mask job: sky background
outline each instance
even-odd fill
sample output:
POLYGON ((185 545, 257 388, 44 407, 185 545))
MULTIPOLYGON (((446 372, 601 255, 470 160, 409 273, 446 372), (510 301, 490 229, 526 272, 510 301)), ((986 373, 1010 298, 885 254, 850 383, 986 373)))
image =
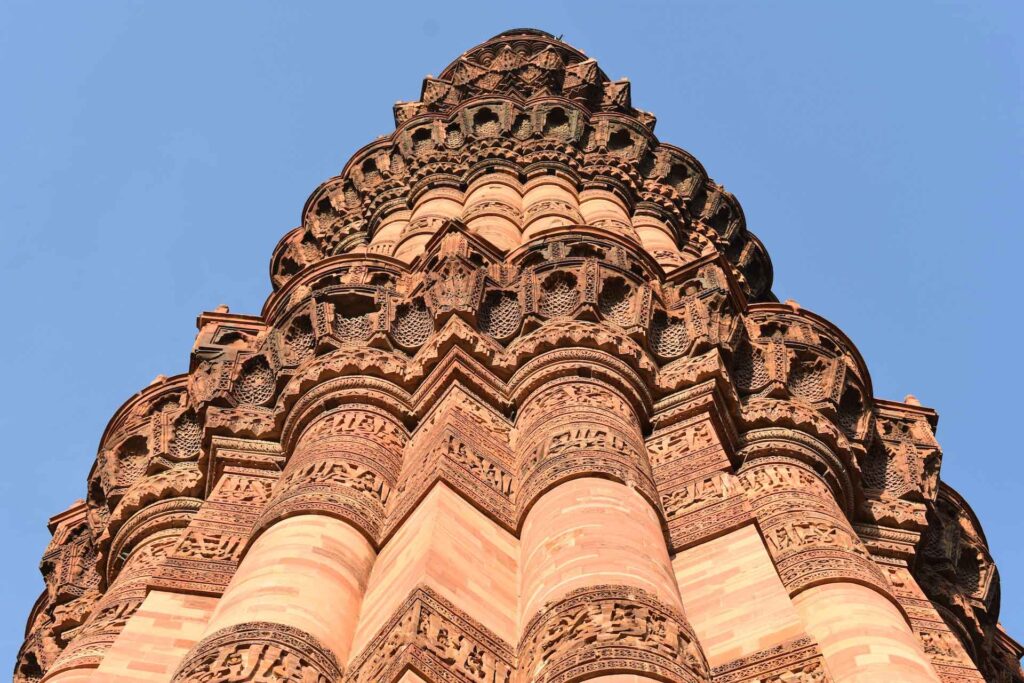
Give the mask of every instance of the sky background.
POLYGON ((963 493, 981 519, 1002 576, 1004 624, 1011 635, 1024 640, 1024 554, 1020 520, 1024 470, 1014 429, 1022 422, 1019 295, 1024 268, 1022 26, 1024 3, 806 2, 588 3, 430 3, 196 2, 154 3, 2 2, 0 8, 0 289, 7 308, 0 345, 5 390, 0 393, 0 516, 8 559, 0 568, 0 671, 13 664, 29 609, 43 586, 36 564, 48 541, 47 519, 84 495, 86 476, 105 425, 118 406, 155 377, 186 371, 198 313, 226 302, 234 312, 257 313, 269 291, 268 264, 273 246, 298 220, 306 197, 364 144, 393 129, 391 104, 418 98, 422 77, 438 73, 461 52, 505 29, 529 25, 554 33, 596 58, 610 77, 632 79, 634 105, 658 115, 657 136, 695 153, 713 177, 737 195, 751 228, 769 249, 775 268, 775 292, 835 322, 857 344, 869 366, 877 396, 901 400, 908 392, 939 411, 944 480, 963 493))

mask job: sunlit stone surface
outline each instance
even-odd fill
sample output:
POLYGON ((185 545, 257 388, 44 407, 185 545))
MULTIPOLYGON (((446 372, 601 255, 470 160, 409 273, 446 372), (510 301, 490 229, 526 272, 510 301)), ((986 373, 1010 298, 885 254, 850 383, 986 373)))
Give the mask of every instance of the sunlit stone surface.
POLYGON ((53 539, 42 560, 46 588, 32 611, 13 679, 19 683, 262 682, 318 683, 825 682, 1021 682, 1020 647, 998 627, 999 580, 978 521, 961 497, 941 481, 935 412, 909 397, 902 403, 873 398, 869 371, 851 341, 829 321, 771 294, 772 265, 735 199, 689 153, 656 139, 654 116, 633 107, 628 81, 610 81, 594 60, 546 33, 514 29, 468 51, 424 85, 419 101, 395 105, 396 131, 369 144, 313 193, 272 256, 273 291, 259 315, 203 312, 188 375, 159 379, 125 403, 105 431, 82 500, 51 520, 53 539))

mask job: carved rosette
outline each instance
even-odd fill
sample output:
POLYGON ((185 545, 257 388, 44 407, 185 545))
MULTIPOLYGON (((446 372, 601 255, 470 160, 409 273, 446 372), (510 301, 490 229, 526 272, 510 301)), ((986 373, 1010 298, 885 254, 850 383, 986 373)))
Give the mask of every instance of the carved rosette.
POLYGON ((650 502, 657 499, 638 419, 633 408, 620 392, 604 381, 576 377, 566 377, 551 381, 529 396, 517 420, 518 439, 517 454, 521 485, 520 506, 521 516, 539 495, 562 481, 588 475, 602 476, 635 486, 650 502))
POLYGON ((874 562, 836 501, 835 493, 820 473, 830 461, 827 446, 811 437, 787 430, 769 429, 748 433, 738 456, 746 462, 738 474, 750 500, 769 551, 785 586, 794 594, 812 586, 833 581, 848 581, 869 585, 892 599, 883 572, 874 562))
POLYGON ((248 622, 216 631, 198 644, 176 672, 172 680, 176 683, 336 683, 341 679, 342 671, 330 650, 312 636, 298 629, 274 623, 260 622, 248 622))
POLYGON ((264 530, 277 519, 302 514, 326 514, 353 524, 372 540, 378 539, 385 522, 385 506, 398 478, 402 454, 407 438, 405 428, 389 413, 372 405, 350 404, 319 417, 309 425, 298 439, 291 457, 274 489, 271 500, 256 526, 264 530))
POLYGON ((680 683, 695 683, 709 680, 708 667, 694 635, 683 614, 646 591, 628 586, 598 585, 572 591, 559 601, 549 604, 526 625, 519 644, 519 680, 523 683, 567 683, 593 677, 602 673, 632 673, 680 683))

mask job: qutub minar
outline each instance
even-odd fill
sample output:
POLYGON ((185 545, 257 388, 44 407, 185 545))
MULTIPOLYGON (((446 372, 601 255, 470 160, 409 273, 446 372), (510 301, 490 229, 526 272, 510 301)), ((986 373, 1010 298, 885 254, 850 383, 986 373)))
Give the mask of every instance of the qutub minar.
POLYGON ((963 499, 941 479, 935 412, 909 396, 902 402, 874 398, 868 370, 853 343, 828 320, 771 294, 772 265, 735 200, 688 153, 654 138, 655 117, 632 107, 629 82, 609 80, 593 59, 544 32, 514 29, 469 50, 423 87, 420 101, 395 105, 396 130, 365 147, 306 201, 300 226, 283 237, 271 260, 272 291, 260 315, 203 312, 187 375, 159 378, 128 401, 109 421, 82 500, 50 520, 53 539, 40 564, 46 585, 31 614, 14 676, 16 682, 563 683, 574 682, 1021 682, 1020 647, 998 625, 999 579, 978 520, 963 499))

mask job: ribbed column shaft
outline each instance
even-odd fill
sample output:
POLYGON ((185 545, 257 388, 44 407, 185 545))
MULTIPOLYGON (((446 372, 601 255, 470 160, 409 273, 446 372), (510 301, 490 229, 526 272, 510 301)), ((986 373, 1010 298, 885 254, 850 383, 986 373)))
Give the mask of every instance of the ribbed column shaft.
POLYGON ((702 681, 706 665, 684 616, 657 512, 631 484, 646 488, 650 475, 638 419, 620 392, 598 380, 571 377, 552 381, 534 392, 524 403, 517 425, 517 453, 526 506, 532 501, 522 526, 520 570, 520 675, 527 681, 552 676, 568 680, 585 669, 593 673, 612 666, 618 675, 625 670, 636 680, 702 681), (612 654, 600 650, 615 648, 615 664, 601 661, 612 654))
POLYGON ((938 677, 896 603, 880 567, 874 563, 835 498, 832 491, 815 469, 793 458, 777 457, 751 461, 739 474, 750 496, 770 554, 810 636, 816 640, 836 683, 887 683, 897 680, 908 683, 937 683, 938 677))
POLYGON ((937 683, 940 679, 922 649, 919 639, 910 629, 901 613, 891 601, 874 590, 860 584, 845 582, 837 582, 812 587, 794 597, 793 601, 809 633, 818 642, 835 683, 889 683, 896 681, 911 683, 937 683))
POLYGON ((204 637, 186 657, 174 680, 183 683, 202 673, 204 682, 232 681, 243 675, 290 675, 301 681, 335 683, 348 656, 359 615, 359 610, 376 554, 372 541, 383 523, 384 505, 396 478, 406 435, 402 427, 384 411, 365 405, 349 405, 312 421, 300 438, 257 527, 261 531, 253 542, 212 615, 204 637))
POLYGON ((96 605, 89 617, 61 655, 52 665, 43 680, 47 683, 73 683, 95 680, 95 670, 128 621, 142 603, 146 595, 148 582, 158 564, 178 539, 180 529, 168 529, 154 533, 136 545, 106 592, 96 605))

